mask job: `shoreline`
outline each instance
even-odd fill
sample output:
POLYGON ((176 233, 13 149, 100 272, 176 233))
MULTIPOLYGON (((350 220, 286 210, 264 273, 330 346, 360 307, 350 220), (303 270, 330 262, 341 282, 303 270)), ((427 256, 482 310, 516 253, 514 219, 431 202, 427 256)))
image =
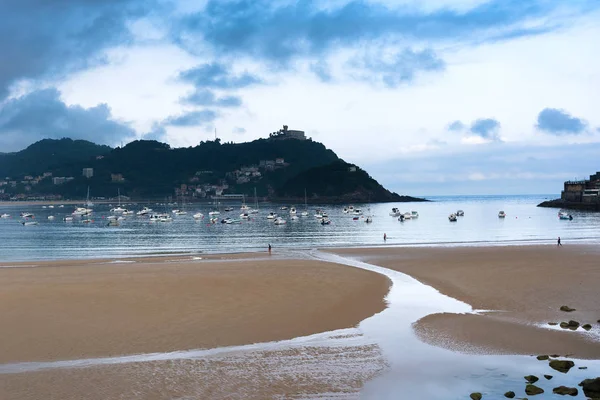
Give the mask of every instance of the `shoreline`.
POLYGON ((567 354, 577 358, 600 359, 600 300, 596 289, 600 281, 600 270, 596 267, 600 252, 600 248, 591 245, 545 246, 428 247, 409 247, 326 249, 325 251, 401 272, 438 291, 442 294, 470 305, 475 312, 467 314, 430 314, 413 323, 413 331, 423 342, 455 351, 476 354, 567 354), (549 322, 558 323, 575 319, 582 325, 588 323, 593 327, 589 332, 579 328, 575 332, 548 325, 549 322), (563 305, 568 305, 578 310, 568 313, 558 310, 563 305))

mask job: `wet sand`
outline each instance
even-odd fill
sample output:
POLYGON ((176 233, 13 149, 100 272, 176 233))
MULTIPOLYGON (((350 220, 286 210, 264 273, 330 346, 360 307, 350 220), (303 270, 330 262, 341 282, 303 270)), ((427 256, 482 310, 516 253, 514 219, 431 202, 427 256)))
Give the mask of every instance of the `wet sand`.
POLYGON ((600 316, 600 251, 598 247, 579 245, 547 246, 461 247, 457 248, 375 248, 337 249, 332 252, 405 273, 451 297, 464 301, 477 310, 496 310, 475 315, 439 314, 426 316, 414 325, 415 331, 426 342, 455 350, 472 353, 515 354, 566 354, 581 358, 600 359, 600 325, 597 321, 600 316), (589 334, 581 329, 575 331, 549 330, 538 326, 573 319, 583 324, 590 323, 593 327, 589 334), (558 310, 564 304, 578 310, 569 314, 558 310))
POLYGON ((42 263, 10 263, 10 265, 36 265, 36 268, 0 268, 0 363, 64 360, 238 345, 280 340, 354 326, 364 319, 384 309, 384 298, 389 289, 389 279, 376 273, 328 263, 307 260, 265 259, 265 254, 255 254, 246 259, 240 255, 213 255, 207 260, 193 260, 183 257, 138 260, 134 263, 109 264, 106 260, 66 261, 42 263))

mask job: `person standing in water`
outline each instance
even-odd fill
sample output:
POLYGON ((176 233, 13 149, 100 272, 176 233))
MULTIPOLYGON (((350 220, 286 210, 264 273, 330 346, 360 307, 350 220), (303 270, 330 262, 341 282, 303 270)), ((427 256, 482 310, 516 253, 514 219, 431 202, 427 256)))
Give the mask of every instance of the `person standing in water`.
POLYGON ((270 255, 271 253, 272 247, 269 243, 268 245, 268 251, 270 255))
POLYGON ((561 238, 559 237, 558 236, 557 242, 557 246, 562 246, 561 242, 561 238))

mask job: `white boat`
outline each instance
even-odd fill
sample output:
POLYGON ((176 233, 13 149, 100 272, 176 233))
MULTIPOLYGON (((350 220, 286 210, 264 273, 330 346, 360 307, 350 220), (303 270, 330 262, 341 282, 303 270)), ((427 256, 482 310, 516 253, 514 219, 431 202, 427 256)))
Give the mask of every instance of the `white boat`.
POLYGON ((173 213, 178 216, 183 215, 187 215, 187 212, 184 210, 175 210, 177 211, 173 213))
POLYGON ((292 215, 296 215, 297 212, 295 207, 293 206, 292 206, 289 211, 289 214, 292 215))
POLYGON ((415 219, 419 217, 419 215, 417 211, 411 211, 411 215, 412 219, 415 219))
POLYGON ((232 207, 227 207, 223 210, 226 212, 229 212, 234 210, 234 208, 232 207))
POLYGON ((87 193, 85 206, 88 208, 90 208, 94 206, 94 205, 90 200, 90 190, 88 185, 87 189, 87 193))
POLYGON ((210 221, 211 224, 216 224, 218 222, 218 218, 216 217, 211 217, 209 221, 210 221))
POLYGON ((19 215, 23 218, 34 218, 34 214, 25 212, 23 212, 19 215))
POLYGON ((457 217, 455 213, 453 213, 448 216, 450 217, 448 217, 450 222, 455 222, 457 221, 457 217))
POLYGON ((4 213, 1 215, 0 214, 0 218, 7 219, 5 218, 10 218, 10 214, 4 213))
POLYGON ((153 211, 152 209, 147 207, 142 207, 144 208, 136 213, 139 216, 144 216, 149 214, 153 211))
POLYGON ((135 212, 131 210, 125 209, 122 213, 122 215, 134 215, 135 213, 135 212))
POLYGON ((209 217, 210 216, 220 215, 220 212, 218 211, 210 211, 209 213, 209 217))
POLYGON ((275 219, 277 218, 277 214, 272 212, 270 212, 267 216, 266 218, 269 219, 275 219))
POLYGON ((49 209, 53 209, 54 207, 54 205, 49 205, 48 207, 49 209))
POLYGON ((44 205, 43 204, 42 208, 45 209, 48 207, 44 205))
POLYGON ((301 214, 302 217, 307 217, 309 216, 307 204, 307 196, 306 189, 304 189, 305 193, 305 212, 304 210, 301 214))
POLYGON ((403 215, 405 220, 412 219, 412 214, 409 212, 405 212, 403 215))
POLYGON ((564 211, 559 211, 558 215, 559 219, 564 220, 571 220, 573 219, 572 215, 564 211))
POLYGON ((194 219, 203 219, 204 217, 204 215, 202 213, 198 212, 199 213, 195 213, 193 216, 194 219))
POLYGON ((278 217, 274 219, 273 223, 276 225, 281 225, 286 224, 286 220, 280 217, 278 217))
POLYGON ((119 221, 121 221, 125 220, 125 217, 121 216, 120 216, 116 219, 119 221))
POLYGON ((372 218, 371 216, 367 216, 365 220, 366 223, 372 223, 372 218))
POLYGON ((293 215, 289 218, 293 221, 299 220, 299 217, 295 214, 293 215))
POLYGON ((82 218, 81 223, 83 223, 88 224, 94 222, 91 219, 87 218, 83 219, 82 218))
POLYGON ((463 210, 459 210, 455 213, 457 217, 458 216, 462 216, 460 217, 464 216, 464 212, 463 210))
POLYGON ((499 211, 498 216, 500 218, 504 218, 506 217, 506 213, 503 211, 499 211))
POLYGON ((110 215, 105 218, 108 220, 117 220, 117 216, 113 215, 110 215))
POLYGON ((287 206, 283 206, 279 208, 281 209, 280 210, 284 211, 289 209, 288 208, 287 206))
POLYGON ((121 207, 121 202, 120 189, 118 189, 118 206, 114 208, 111 209, 110 212, 117 213, 121 213, 125 211, 125 209, 121 207))
POLYGON ((354 211, 354 206, 351 205, 349 206, 344 207, 343 212, 346 213, 353 213, 354 211))
POLYGON ((49 220, 53 220, 56 218, 52 215, 50 215, 46 218, 49 220))
POLYGON ((329 218, 325 217, 320 220, 321 225, 327 225, 331 224, 331 220, 329 218))
POLYGON ((172 217, 166 214, 163 214, 158 220, 158 222, 172 222, 172 217))
POLYGON ((314 217, 318 219, 322 219, 325 215, 325 214, 321 209, 317 209, 315 215, 314 213, 314 217))
POLYGON ((390 213, 389 214, 390 216, 395 217, 400 217, 398 216, 402 215, 401 211, 397 208, 394 207, 390 213))
POLYGON ((76 207, 76 208, 72 213, 72 215, 80 216, 92 214, 93 210, 87 208, 81 207, 76 207))
POLYGON ((355 208, 354 210, 353 208, 352 214, 355 215, 362 215, 363 213, 361 209, 359 208, 355 208))
POLYGON ((63 221, 66 222, 71 222, 73 221, 73 217, 67 216, 63 218, 63 221))
POLYGON ((240 211, 245 212, 246 212, 251 208, 248 205, 244 204, 242 204, 241 208, 240 206, 240 211))
POLYGON ((39 225, 37 221, 22 221, 24 222, 20 222, 25 226, 39 225))
POLYGON ((243 212, 245 213, 240 214, 240 218, 243 219, 248 219, 250 218, 250 214, 247 212, 243 212))
POLYGON ((57 206, 60 208, 64 208, 64 205, 60 204, 62 205, 57 206))

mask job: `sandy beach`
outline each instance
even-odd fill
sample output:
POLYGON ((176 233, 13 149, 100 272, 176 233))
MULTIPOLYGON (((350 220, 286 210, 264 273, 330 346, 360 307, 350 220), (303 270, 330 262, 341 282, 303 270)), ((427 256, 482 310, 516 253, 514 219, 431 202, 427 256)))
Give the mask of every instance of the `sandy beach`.
POLYGON ((216 347, 287 339, 356 325, 362 320, 386 308, 384 298, 389 288, 389 279, 378 274, 349 267, 315 261, 260 258, 260 254, 248 255, 214 255, 202 260, 181 257, 133 260, 126 263, 109 263, 105 260, 67 261, 40 263, 11 263, 15 266, 37 265, 33 268, 0 268, 0 313, 2 320, 0 331, 0 363, 61 360, 216 347))
POLYGON ((477 310, 495 310, 491 312, 481 312, 477 315, 438 314, 425 317, 414 325, 415 331, 426 342, 456 350, 481 354, 561 354, 581 358, 600 359, 600 342, 590 338, 589 334, 600 335, 600 292, 598 288, 600 284, 600 249, 594 246, 576 245, 558 247, 549 246, 514 246, 435 248, 431 247, 413 248, 371 248, 337 249, 332 252, 405 273, 451 297, 464 301, 477 310), (576 332, 557 329, 551 330, 539 326, 549 326, 548 322, 561 322, 570 320, 592 324, 590 334, 579 328, 576 332), (558 310, 564 304, 577 310, 567 313, 558 310))

